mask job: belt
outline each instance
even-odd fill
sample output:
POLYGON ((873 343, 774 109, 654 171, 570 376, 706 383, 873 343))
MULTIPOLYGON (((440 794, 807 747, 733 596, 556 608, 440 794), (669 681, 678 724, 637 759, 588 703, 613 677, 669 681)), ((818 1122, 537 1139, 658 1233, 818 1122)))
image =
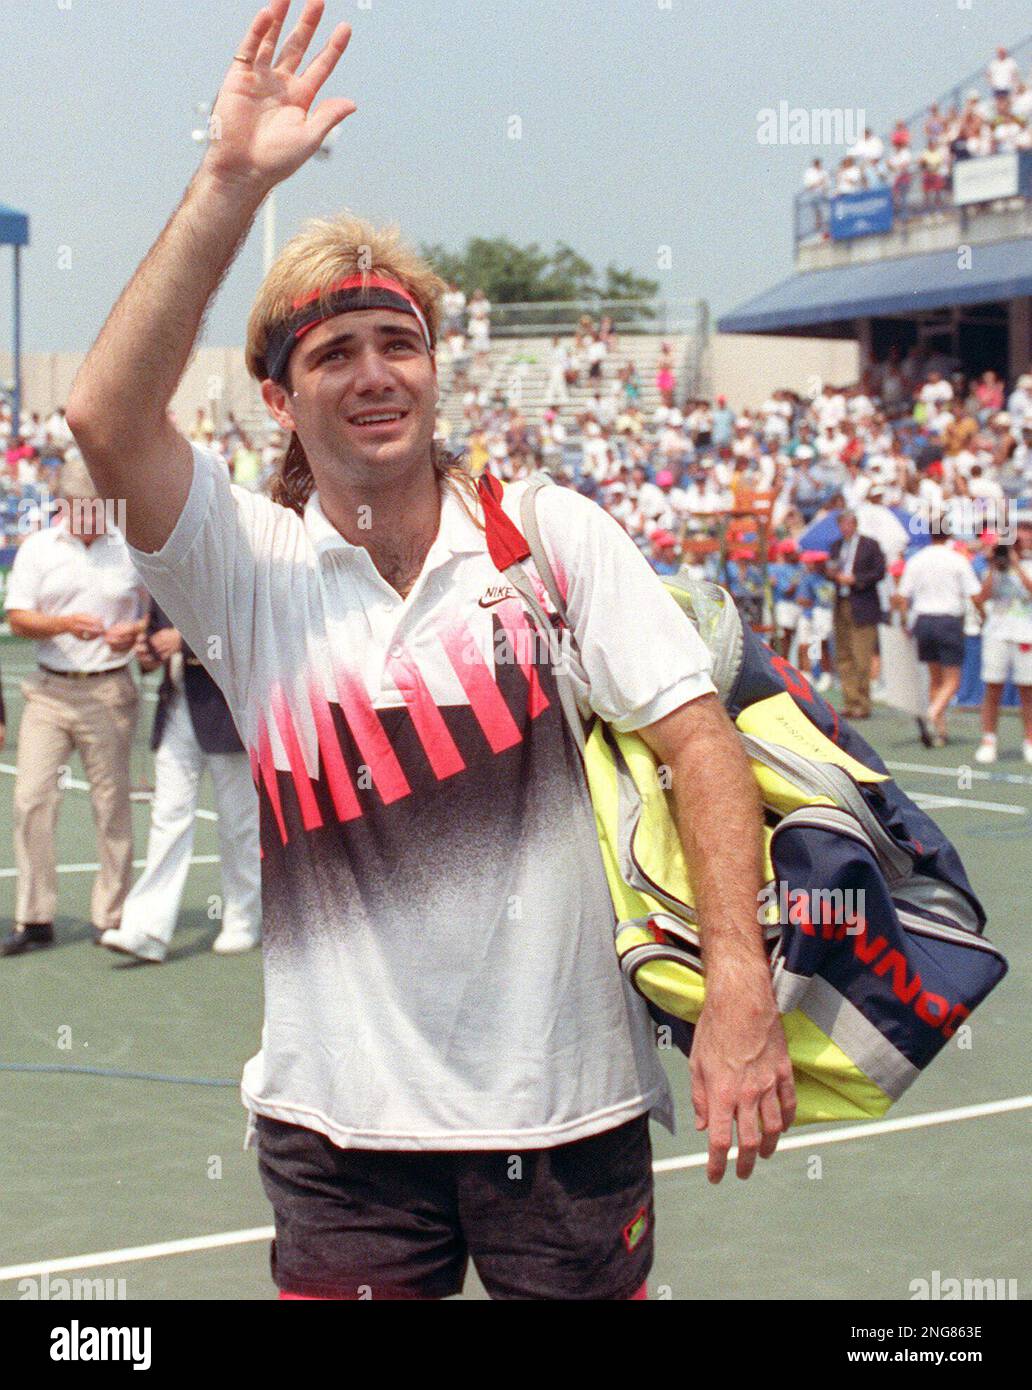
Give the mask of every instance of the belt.
POLYGON ((96 671, 63 671, 47 667, 41 663, 40 668, 44 673, 70 679, 86 679, 105 676, 128 669, 125 664, 96 671))

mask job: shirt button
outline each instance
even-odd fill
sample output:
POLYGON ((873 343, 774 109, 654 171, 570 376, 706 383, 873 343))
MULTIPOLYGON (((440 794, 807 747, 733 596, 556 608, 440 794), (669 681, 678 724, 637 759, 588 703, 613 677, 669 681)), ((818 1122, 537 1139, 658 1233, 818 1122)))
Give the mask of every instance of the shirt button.
POLYGON ((403 654, 403 649, 401 645, 396 643, 391 646, 389 654, 394 658, 400 658, 403 654))

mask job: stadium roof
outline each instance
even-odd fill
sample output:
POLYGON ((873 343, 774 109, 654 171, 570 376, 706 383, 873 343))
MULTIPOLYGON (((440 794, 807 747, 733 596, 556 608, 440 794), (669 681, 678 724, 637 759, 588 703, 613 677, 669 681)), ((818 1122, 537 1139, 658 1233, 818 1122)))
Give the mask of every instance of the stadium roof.
POLYGON ((1032 295, 1032 237, 973 246, 968 269, 961 267, 957 248, 911 257, 888 259, 796 275, 742 305, 717 321, 718 331, 731 333, 786 334, 806 332, 828 335, 834 326, 840 330, 835 336, 852 337, 854 319, 910 313, 959 305, 972 305, 1032 295))
POLYGON ((29 220, 27 215, 10 207, 0 203, 0 245, 27 245, 29 237, 28 231, 29 225, 29 220))

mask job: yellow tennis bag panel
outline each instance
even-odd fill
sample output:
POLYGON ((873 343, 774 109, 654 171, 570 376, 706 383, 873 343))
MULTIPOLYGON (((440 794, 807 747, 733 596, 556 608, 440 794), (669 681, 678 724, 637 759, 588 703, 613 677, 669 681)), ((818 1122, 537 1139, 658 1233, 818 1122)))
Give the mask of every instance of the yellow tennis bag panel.
MULTIPOLYGON (((602 857, 618 921, 616 947, 625 968, 629 958, 641 959, 627 972, 637 990, 662 1011, 695 1024, 704 1004, 705 986, 700 961, 687 958, 681 948, 673 952, 677 959, 664 959, 653 919, 675 919, 684 929, 677 942, 698 953, 695 904, 665 775, 647 744, 635 734, 622 734, 597 720, 585 742, 585 765, 602 857)), ((771 766, 771 749, 780 749, 791 758, 834 763, 859 781, 876 782, 886 778, 847 755, 807 721, 786 692, 744 709, 737 722, 749 754, 751 740, 762 740, 766 752, 749 760, 766 806, 781 816, 810 806, 835 806, 834 798, 798 784, 786 769, 771 766)), ((879 1087, 807 1016, 796 1009, 782 1016, 798 1095, 795 1124, 870 1118, 882 1116, 894 1099, 879 1087)), ((772 831, 764 827, 764 882, 775 876, 769 850, 772 831)), ((768 946, 779 938, 777 905, 768 908, 768 946)))

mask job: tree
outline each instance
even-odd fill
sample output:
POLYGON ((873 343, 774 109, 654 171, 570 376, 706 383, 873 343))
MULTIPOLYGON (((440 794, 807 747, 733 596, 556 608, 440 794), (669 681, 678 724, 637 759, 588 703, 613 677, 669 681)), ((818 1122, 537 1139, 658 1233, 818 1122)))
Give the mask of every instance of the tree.
POLYGON ((452 253, 439 245, 422 246, 421 253, 447 282, 457 284, 468 296, 480 287, 493 304, 525 302, 618 299, 648 299, 657 295, 658 282, 636 276, 632 271, 609 265, 601 282, 593 266, 567 244, 559 242, 552 253, 544 252, 537 242, 521 247, 503 237, 469 239, 464 250, 452 253))

